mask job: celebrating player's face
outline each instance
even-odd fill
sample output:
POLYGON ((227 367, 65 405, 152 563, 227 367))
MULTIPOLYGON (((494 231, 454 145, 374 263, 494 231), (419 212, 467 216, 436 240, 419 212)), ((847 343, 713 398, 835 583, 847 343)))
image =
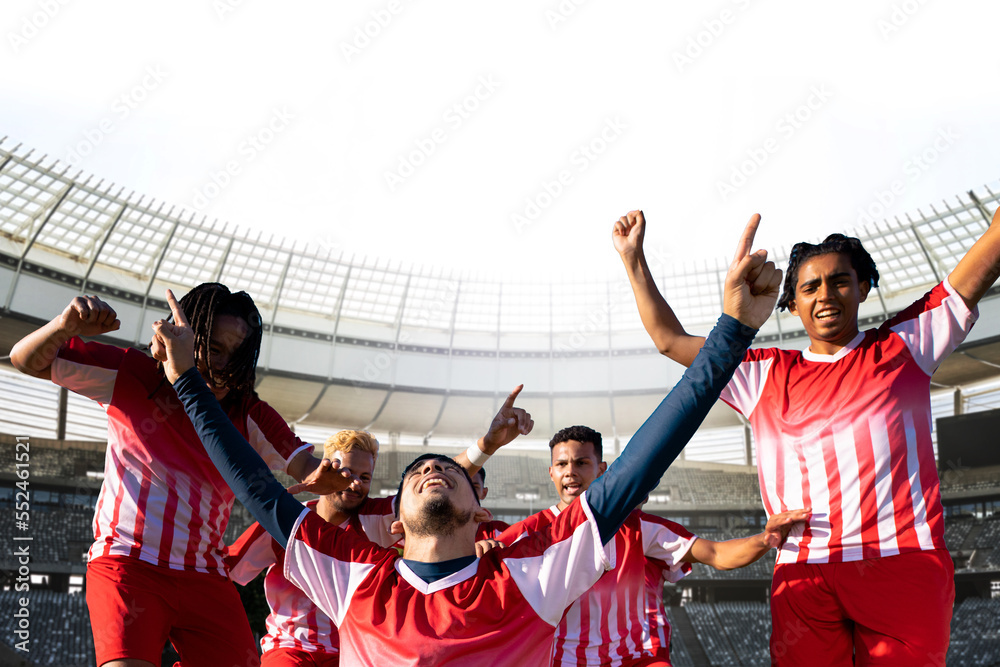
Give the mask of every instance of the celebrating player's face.
POLYGON ((400 498, 400 518, 406 527, 407 535, 412 533, 428 535, 449 533, 471 520, 474 512, 479 507, 465 471, 454 463, 443 459, 427 459, 410 470, 403 482, 400 498))
POLYGON ((357 509, 369 494, 374 464, 374 458, 370 453, 359 450, 355 450, 348 452, 336 452, 332 454, 341 460, 341 468, 350 469, 352 476, 351 484, 345 490, 327 495, 329 500, 336 511, 349 513, 357 509))
POLYGON ((560 500, 558 506, 560 510, 568 506, 573 500, 581 495, 597 477, 603 474, 606 469, 606 464, 598 459, 593 443, 570 440, 556 445, 552 449, 552 463, 549 469, 550 475, 560 500))
POLYGON ((792 314, 799 316, 811 341, 810 351, 823 354, 834 354, 858 334, 858 305, 866 299, 870 288, 869 283, 860 283, 847 254, 831 253, 810 258, 799 267, 794 299, 788 306, 792 314))
MULTIPOLYGON (((241 318, 230 315, 220 315, 214 320, 209 345, 209 353, 212 371, 217 374, 222 372, 242 344, 249 331, 247 323, 241 318)), ((221 401, 229 393, 229 387, 222 384, 215 384, 210 380, 209 371, 209 361, 204 354, 197 354, 197 366, 200 373, 205 379, 217 399, 221 401)))

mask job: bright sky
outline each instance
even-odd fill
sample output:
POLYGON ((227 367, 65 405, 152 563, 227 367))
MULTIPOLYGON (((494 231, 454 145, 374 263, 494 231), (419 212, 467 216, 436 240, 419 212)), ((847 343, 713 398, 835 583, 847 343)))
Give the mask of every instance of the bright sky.
POLYGON ((513 0, 501 3, 394 0, 278 3, 259 0, 208 0, 161 3, 6 0, 0 21, 0 134, 104 179, 221 221, 358 256, 398 259, 410 264, 540 278, 620 271, 610 240, 611 223, 631 208, 643 207, 649 220, 648 246, 676 260, 727 255, 752 211, 765 216, 757 245, 772 247, 857 227, 862 214, 898 215, 1000 178, 996 31, 1000 3, 864 0, 829 3, 723 0, 706 3, 513 0))

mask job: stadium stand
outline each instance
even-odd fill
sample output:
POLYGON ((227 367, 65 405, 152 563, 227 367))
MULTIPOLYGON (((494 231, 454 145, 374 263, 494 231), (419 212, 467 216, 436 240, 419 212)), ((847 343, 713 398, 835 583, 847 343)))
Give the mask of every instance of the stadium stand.
POLYGON ((667 617, 672 629, 671 634, 670 657, 674 667, 697 667, 686 644, 681 632, 679 630, 678 612, 680 608, 674 607, 666 607, 667 617))
POLYGON ((712 605, 707 603, 691 602, 684 606, 696 630, 698 637, 706 653, 711 659, 711 664, 725 667, 732 666, 737 666, 741 664, 726 634, 720 626, 718 617, 712 605))
POLYGON ((967 598, 957 605, 953 616, 951 638, 947 659, 948 666, 979 667, 990 667, 1000 664, 1000 599, 967 598))
MULTIPOLYGON (((31 590, 30 595, 30 657, 33 665, 49 665, 65 667, 93 667, 95 661, 93 640, 86 603, 83 595, 44 590, 31 590)), ((0 618, 0 630, 4 641, 13 646, 15 618, 5 612, 0 618)), ((15 608, 17 597, 26 595, 12 591, 0 591, 0 608, 11 610, 15 608)))

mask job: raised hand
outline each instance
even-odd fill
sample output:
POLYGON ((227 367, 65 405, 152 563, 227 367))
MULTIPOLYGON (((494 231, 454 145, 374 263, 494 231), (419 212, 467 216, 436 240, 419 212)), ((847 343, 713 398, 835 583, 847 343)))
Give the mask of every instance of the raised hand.
POLYGON ((739 241, 736 252, 726 277, 725 284, 723 311, 745 324, 758 330, 770 316, 778 299, 782 275, 782 271, 775 266, 773 262, 767 260, 767 250, 750 251, 761 217, 755 213, 750 219, 739 241))
POLYGON ((59 327, 66 333, 70 335, 95 336, 107 333, 119 329, 120 323, 115 310, 108 304, 96 296, 83 296, 74 298, 64 310, 59 319, 59 327))
POLYGON ((480 442, 481 448, 484 452, 492 454, 501 447, 511 442, 519 435, 526 435, 530 433, 534 424, 529 413, 521 408, 514 407, 515 400, 523 388, 523 384, 517 386, 509 395, 492 421, 488 432, 480 442))
POLYGON ((307 492, 319 495, 325 495, 346 490, 353 482, 354 476, 350 468, 341 468, 341 461, 337 459, 323 459, 314 471, 299 483, 288 487, 287 492, 294 494, 307 492))
POLYGON ((174 296, 169 288, 166 293, 167 300, 171 310, 173 322, 159 320, 153 323, 154 343, 163 351, 163 368, 167 379, 172 385, 185 372, 195 366, 194 346, 195 338, 193 330, 174 296))
POLYGON ((760 535, 764 542, 768 548, 779 548, 785 541, 789 532, 794 525, 801 522, 807 521, 811 515, 811 507, 806 509, 792 510, 772 515, 768 520, 764 530, 760 535))
POLYGON ((643 212, 639 210, 632 210, 615 222, 612 232, 613 241, 616 249, 624 259, 642 252, 645 222, 643 212))

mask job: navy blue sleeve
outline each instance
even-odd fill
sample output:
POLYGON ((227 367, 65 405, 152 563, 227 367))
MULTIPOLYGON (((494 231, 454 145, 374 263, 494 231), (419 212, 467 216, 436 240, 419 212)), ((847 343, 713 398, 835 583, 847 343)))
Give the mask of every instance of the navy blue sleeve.
POLYGON ((586 497, 595 517, 603 543, 610 541, 633 509, 655 488, 663 474, 694 434, 741 362, 757 331, 723 314, 692 364, 678 383, 634 435, 619 457, 604 474, 592 483, 586 492, 586 497))
POLYGON ((196 368, 192 368, 179 377, 174 388, 212 461, 236 496, 273 538, 278 541, 282 548, 286 547, 295 523, 304 508, 274 477, 265 462, 235 427, 211 392, 196 368))

